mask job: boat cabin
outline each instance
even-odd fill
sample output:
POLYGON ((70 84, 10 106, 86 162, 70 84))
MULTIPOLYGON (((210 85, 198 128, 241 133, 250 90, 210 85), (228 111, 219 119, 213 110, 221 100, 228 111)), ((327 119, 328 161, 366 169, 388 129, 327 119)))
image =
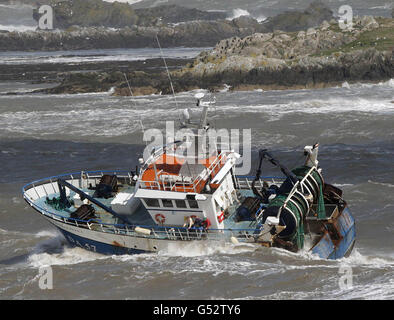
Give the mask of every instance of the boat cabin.
POLYGON ((167 149, 162 149, 149 158, 141 171, 138 182, 138 188, 134 197, 139 198, 155 222, 160 225, 184 226, 190 218, 208 219, 212 229, 223 229, 224 212, 236 201, 236 194, 232 175, 236 160, 239 156, 233 151, 219 151, 209 157, 201 159, 196 158, 192 161, 186 157, 179 156, 167 149))
POLYGON ((221 150, 216 141, 216 135, 212 141, 210 134, 210 127, 206 120, 210 103, 199 101, 204 95, 195 95, 199 99, 197 105, 203 107, 200 120, 194 124, 189 117, 189 112, 185 110, 182 128, 188 128, 192 134, 186 135, 182 141, 176 141, 166 145, 153 148, 147 160, 140 159, 142 166, 140 170, 135 189, 133 194, 118 195, 111 203, 111 207, 119 213, 130 214, 136 206, 142 204, 156 223, 163 226, 184 226, 192 219, 209 219, 211 229, 223 229, 226 210, 237 200, 233 174, 236 161, 240 156, 232 150, 221 150))

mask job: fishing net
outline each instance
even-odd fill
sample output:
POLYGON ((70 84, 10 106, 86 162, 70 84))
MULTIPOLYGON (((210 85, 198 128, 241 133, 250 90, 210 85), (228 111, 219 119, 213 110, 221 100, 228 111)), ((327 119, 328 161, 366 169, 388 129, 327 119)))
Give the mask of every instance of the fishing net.
POLYGON ((50 200, 47 196, 45 203, 49 205, 56 210, 61 211, 66 209, 72 206, 73 205, 73 201, 67 198, 67 201, 63 201, 62 202, 61 197, 55 197, 51 199, 50 200))
MULTIPOLYGON (((313 170, 311 173, 311 175, 318 184, 319 188, 318 193, 318 199, 314 199, 314 202, 317 206, 316 212, 317 214, 317 218, 320 219, 324 219, 326 218, 326 214, 324 202, 323 189, 323 182, 321 177, 317 171, 313 170)), ((300 180, 304 178, 306 174, 310 171, 311 168, 306 166, 301 166, 291 171, 298 177, 296 178, 300 179, 300 180)))
MULTIPOLYGON (((288 240, 296 244, 299 249, 303 248, 304 244, 304 232, 303 217, 305 217, 308 209, 304 200, 299 200, 301 199, 295 195, 291 197, 293 201, 289 201, 286 203, 286 207, 282 208, 282 214, 285 209, 292 212, 297 222, 297 227, 295 228, 293 233, 288 236, 288 240)), ((325 219, 326 215, 323 192, 323 182, 321 177, 317 171, 313 170, 310 174, 314 179, 318 185, 317 195, 317 199, 314 199, 314 204, 316 204, 316 213, 318 219, 325 219)), ((269 203, 268 207, 283 207, 290 192, 278 195, 269 203)), ((291 171, 301 180, 307 175, 311 168, 306 166, 302 166, 291 171)), ((287 215, 291 213, 286 212, 287 215)))

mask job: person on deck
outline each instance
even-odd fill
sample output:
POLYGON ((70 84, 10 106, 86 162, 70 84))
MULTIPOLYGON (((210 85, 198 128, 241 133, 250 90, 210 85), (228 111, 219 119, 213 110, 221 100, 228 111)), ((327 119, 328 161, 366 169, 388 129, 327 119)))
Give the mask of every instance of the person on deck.
POLYGON ((187 217, 186 220, 185 225, 184 223, 183 227, 188 227, 186 228, 191 229, 192 227, 196 229, 201 229, 205 231, 211 226, 211 223, 209 219, 205 217, 203 219, 196 217, 187 217))

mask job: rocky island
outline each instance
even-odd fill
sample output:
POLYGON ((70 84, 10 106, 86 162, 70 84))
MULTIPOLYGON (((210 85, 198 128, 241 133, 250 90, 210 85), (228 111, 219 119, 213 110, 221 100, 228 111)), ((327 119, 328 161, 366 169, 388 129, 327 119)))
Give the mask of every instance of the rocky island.
POLYGON ((117 2, 111 3, 100 0, 63 0, 41 0, 33 10, 32 14, 38 25, 39 17, 38 8, 44 4, 49 4, 53 9, 53 30, 39 30, 23 32, 0 32, 0 51, 73 50, 118 48, 130 48, 153 47, 157 46, 155 38, 156 34, 160 37, 162 47, 174 47, 178 46, 191 47, 203 47, 212 46, 221 39, 233 36, 238 36, 242 37, 258 31, 260 26, 254 19, 241 19, 227 20, 226 12, 210 12, 173 5, 164 5, 152 8, 134 9, 130 4, 117 2))
MULTIPOLYGON (((394 19, 384 18, 363 17, 355 19, 353 29, 348 31, 341 30, 335 20, 329 22, 325 21, 318 27, 296 32, 286 32, 278 30, 268 33, 256 33, 242 38, 234 37, 219 41, 211 51, 202 52, 197 58, 183 67, 179 66, 170 73, 176 92, 202 88, 214 91, 226 87, 232 90, 306 88, 317 88, 359 81, 379 81, 394 78, 394 57, 393 53, 394 43, 394 19)), ((59 86, 45 91, 52 93, 68 93, 112 90, 117 95, 131 95, 122 72, 99 73, 68 74, 59 86)), ((166 72, 148 73, 141 71, 127 72, 134 95, 149 94, 170 93, 170 88, 166 72)))
POLYGON ((214 85, 218 83, 230 85, 233 89, 252 88, 305 88, 330 86, 347 81, 373 81, 392 78, 394 74, 394 58, 393 54, 394 38, 394 19, 375 19, 371 17, 365 16, 361 18, 356 18, 352 30, 340 30, 337 21, 333 20, 329 22, 325 21, 317 28, 309 28, 305 31, 293 32, 275 31, 271 33, 258 33, 242 38, 235 37, 220 41, 212 51, 200 54, 193 64, 176 73, 179 78, 183 77, 197 79, 201 79, 201 83, 214 85))
POLYGON ((332 18, 332 11, 319 2, 313 3, 304 11, 286 12, 261 22, 249 16, 243 16, 233 19, 228 18, 226 12, 205 11, 173 5, 162 5, 152 8, 134 9, 130 4, 117 2, 111 3, 100 0, 39 0, 32 13, 33 17, 38 23, 40 16, 37 9, 44 4, 49 4, 53 9, 53 30, 40 30, 24 32, 0 32, 0 51, 73 50, 94 49, 156 47, 155 35, 159 35, 162 47, 212 47, 220 40, 232 37, 245 37, 257 32, 261 33, 270 32, 276 29, 287 31, 296 31, 318 25, 325 20, 332 18))
MULTIPOLYGON (((344 82, 365 81, 378 81, 394 78, 394 19, 368 16, 354 17, 352 29, 341 29, 331 10, 320 2, 315 2, 302 11, 288 11, 260 22, 249 16, 242 16, 235 19, 226 18, 226 12, 211 12, 171 5, 140 9, 135 9, 127 3, 110 3, 99 0, 40 0, 42 4, 52 4, 55 14, 55 30, 47 30, 23 32, 0 32, 0 50, 69 50, 84 49, 157 47, 156 34, 163 47, 214 47, 209 51, 203 52, 193 60, 177 60, 169 61, 175 92, 203 88, 213 91, 228 88, 232 90, 302 88, 313 88, 338 85, 344 82)), ((54 87, 40 90, 49 93, 76 93, 110 91, 117 95, 129 95, 130 91, 124 77, 125 72, 135 95, 171 93, 167 74, 160 59, 150 61, 153 67, 148 70, 142 62, 130 62, 120 68, 119 64, 114 63, 83 65, 59 65, 59 73, 50 65, 52 77, 44 76, 46 66, 40 66, 39 81, 50 78, 60 84, 54 87)), ((1 66, 3 74, 18 74, 18 67, 1 66)), ((33 10, 33 16, 38 19, 37 11, 33 10)))

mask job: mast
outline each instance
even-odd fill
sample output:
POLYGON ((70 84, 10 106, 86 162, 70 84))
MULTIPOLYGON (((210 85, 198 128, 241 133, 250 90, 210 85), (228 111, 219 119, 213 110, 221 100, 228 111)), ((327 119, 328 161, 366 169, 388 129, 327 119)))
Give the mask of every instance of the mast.
POLYGON ((178 106, 177 102, 173 85, 169 70, 164 56, 162 50, 158 37, 157 33, 156 35, 156 39, 160 50, 160 53, 162 57, 167 73, 170 83, 170 84, 172 91, 176 107, 178 110, 178 106))

